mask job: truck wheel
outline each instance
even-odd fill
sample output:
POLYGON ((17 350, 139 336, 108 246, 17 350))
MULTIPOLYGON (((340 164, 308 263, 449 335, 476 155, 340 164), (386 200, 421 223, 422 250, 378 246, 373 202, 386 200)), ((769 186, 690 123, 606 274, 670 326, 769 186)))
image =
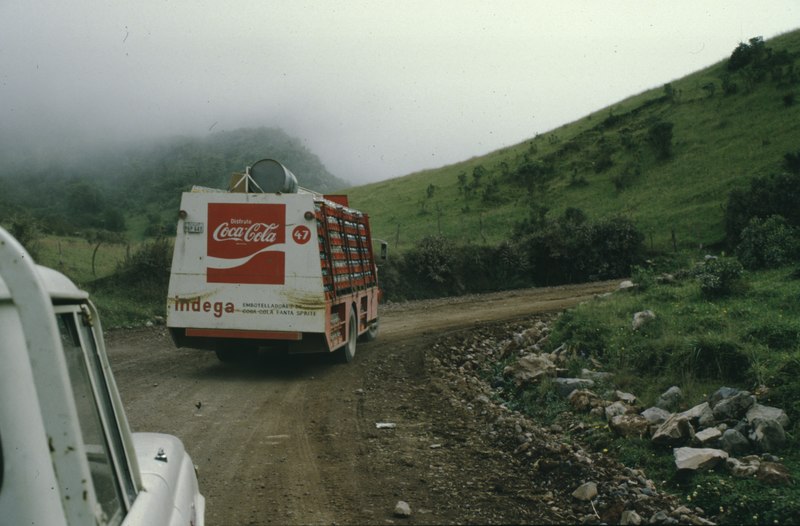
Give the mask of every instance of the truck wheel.
POLYGON ((373 341, 378 337, 379 329, 379 320, 377 317, 369 326, 368 330, 360 336, 360 341, 367 342, 373 341))
POLYGON ((352 313, 349 320, 349 334, 347 344, 343 347, 339 349, 339 353, 340 361, 344 363, 350 363, 354 358, 356 351, 356 344, 358 337, 356 319, 352 313))
POLYGON ((231 363, 237 361, 237 354, 230 349, 216 349, 215 353, 219 361, 225 363, 231 363))

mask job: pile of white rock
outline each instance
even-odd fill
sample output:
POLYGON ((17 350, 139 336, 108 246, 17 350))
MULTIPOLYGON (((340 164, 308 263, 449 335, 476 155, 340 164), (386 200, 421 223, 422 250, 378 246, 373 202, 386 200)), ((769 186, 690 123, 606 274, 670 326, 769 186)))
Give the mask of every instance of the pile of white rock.
MULTIPOLYGON (((565 365, 571 352, 563 345, 551 353, 541 352, 549 335, 549 325, 539 322, 533 327, 515 335, 500 349, 499 358, 516 357, 501 373, 504 379, 524 388, 546 381, 579 412, 587 412, 607 420, 610 429, 619 436, 649 438, 656 446, 672 447, 677 470, 713 469, 723 463, 734 476, 745 477, 754 476, 768 484, 785 484, 790 482, 790 474, 775 455, 786 445, 789 418, 782 409, 761 404, 754 393, 731 387, 721 387, 705 401, 686 410, 679 411, 685 400, 679 387, 673 386, 663 393, 652 407, 641 408, 635 395, 617 390, 601 398, 592 390, 601 385, 607 385, 614 379, 611 373, 584 369, 578 378, 566 377, 565 365)), ((649 310, 634 316, 634 330, 655 317, 649 310)))
POLYGON ((611 430, 622 437, 649 437, 656 446, 672 447, 677 470, 695 470, 712 469, 723 463, 734 476, 745 477, 753 476, 768 484, 785 484, 790 482, 789 472, 774 454, 780 451, 787 443, 786 431, 790 420, 782 409, 759 404, 756 396, 747 391, 723 386, 702 403, 683 411, 677 412, 683 398, 681 390, 675 385, 661 395, 654 406, 642 410, 633 394, 616 391, 612 401, 605 400, 586 388, 572 390, 567 398, 577 411, 588 411, 605 417, 611 430))

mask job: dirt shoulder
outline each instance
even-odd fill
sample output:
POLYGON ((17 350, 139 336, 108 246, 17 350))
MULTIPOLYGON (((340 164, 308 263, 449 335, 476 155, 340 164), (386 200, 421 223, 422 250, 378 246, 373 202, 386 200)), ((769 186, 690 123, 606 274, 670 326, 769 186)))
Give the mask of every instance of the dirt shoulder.
POLYGON ((212 353, 174 348, 164 328, 112 331, 107 338, 110 359, 133 430, 167 432, 181 437, 198 468, 202 492, 207 497, 207 524, 360 524, 571 523, 592 512, 588 503, 563 502, 578 482, 596 472, 600 478, 618 474, 599 459, 580 466, 582 453, 558 442, 558 437, 508 412, 508 426, 498 426, 496 412, 473 401, 472 376, 463 374, 463 385, 442 373, 441 348, 450 353, 469 352, 459 347, 463 334, 477 329, 500 338, 519 319, 530 323, 615 288, 616 281, 586 285, 527 290, 451 299, 388 305, 382 310, 381 333, 377 341, 360 345, 353 364, 333 364, 327 355, 268 359, 249 365, 221 364, 212 353), (513 437, 516 430, 542 436, 541 451, 520 455, 513 437), (400 499, 409 503, 413 514, 407 518, 394 517, 394 506, 400 499), (535 459, 562 459, 549 471, 533 467, 535 459))

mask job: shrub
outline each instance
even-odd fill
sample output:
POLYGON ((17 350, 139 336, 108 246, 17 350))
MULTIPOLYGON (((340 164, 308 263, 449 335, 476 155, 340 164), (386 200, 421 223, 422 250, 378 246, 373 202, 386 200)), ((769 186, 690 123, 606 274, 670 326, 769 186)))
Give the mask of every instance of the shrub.
POLYGON ((553 176, 555 172, 554 167, 552 163, 546 163, 542 161, 530 161, 522 164, 514 171, 509 174, 512 182, 531 191, 537 184, 543 184, 553 176))
POLYGON ((674 353, 671 358, 671 366, 674 371, 685 367, 694 377, 701 379, 717 379, 729 382, 739 382, 743 380, 750 367, 749 360, 739 344, 723 337, 710 334, 700 336, 680 352, 674 353))
POLYGON ((593 161, 593 165, 595 173, 601 173, 612 167, 614 164, 612 157, 613 151, 609 146, 601 146, 596 154, 593 161))
POLYGON ((38 223, 33 217, 26 215, 16 215, 11 220, 9 226, 9 232, 28 252, 35 262, 40 254, 42 233, 38 223))
POLYGON ((409 293, 407 285, 408 280, 404 278, 405 259, 403 254, 398 251, 394 251, 386 261, 380 261, 378 264, 379 269, 378 274, 379 285, 385 298, 392 301, 401 301, 409 299, 409 293))
POLYGON ((793 174, 800 174, 800 151, 794 152, 796 153, 788 152, 784 155, 784 161, 783 165, 785 169, 789 172, 793 174))
POLYGON ((483 165, 479 165, 474 168, 472 174, 473 180, 472 185, 475 190, 481 186, 481 181, 484 177, 488 176, 488 171, 483 165))
POLYGON ((617 217, 592 223, 588 227, 588 245, 585 249, 585 259, 581 258, 578 264, 585 262, 584 275, 591 280, 624 277, 628 275, 632 266, 641 261, 644 248, 644 236, 635 226, 631 220, 621 217, 617 217))
POLYGON ((694 275, 704 296, 709 297, 716 297, 726 295, 732 292, 734 286, 740 283, 743 272, 743 268, 740 262, 734 258, 723 258, 711 258, 699 265, 694 270, 694 275))
POLYGON ((611 328, 592 315, 579 309, 573 309, 565 312, 560 316, 554 326, 547 344, 550 350, 559 345, 563 344, 577 352, 581 357, 602 357, 606 352, 611 328))
POLYGON ((405 260, 409 274, 408 278, 417 280, 416 284, 422 288, 428 287, 430 292, 434 295, 439 294, 446 295, 456 293, 460 287, 455 272, 455 248, 452 242, 443 236, 429 236, 422 239, 417 246, 406 254, 405 260))
POLYGON ((800 173, 782 173, 759 178, 751 179, 749 188, 730 191, 725 209, 725 220, 726 238, 730 248, 738 245, 741 233, 753 217, 766 218, 772 215, 779 215, 784 217, 791 226, 800 226, 800 209, 797 205, 800 201, 800 173))
MULTIPOLYGON (((732 477, 723 477, 717 472, 712 471, 705 473, 697 473, 685 482, 684 490, 687 495, 687 505, 697 506, 714 514, 718 513, 715 523, 723 524, 782 524, 795 522, 800 506, 800 500, 794 486, 778 487, 766 486, 754 477, 740 479, 732 477)), ((786 466, 791 471, 795 469, 794 462, 786 466)))
POLYGON ((453 281, 459 285, 458 291, 449 291, 450 295, 457 292, 484 292, 496 290, 502 286, 498 277, 493 256, 494 248, 486 246, 464 245, 453 247, 454 251, 452 255, 452 265, 453 281))
POLYGON ((464 293, 477 293, 511 289, 532 285, 527 266, 527 253, 519 244, 504 242, 496 246, 456 245, 445 238, 436 236, 425 239, 405 254, 397 253, 387 261, 380 263, 380 285, 387 298, 393 301, 447 296, 464 293))
POLYGON ((173 242, 168 238, 159 238, 153 241, 145 243, 136 251, 118 264, 115 274, 110 277, 111 282, 121 287, 134 289, 137 294, 141 294, 147 297, 163 299, 167 297, 167 289, 169 280, 173 249, 173 242))
POLYGON ((671 358, 684 344, 682 339, 670 335, 651 338, 642 331, 633 335, 636 339, 625 343, 618 349, 614 351, 615 359, 610 362, 617 370, 630 369, 640 376, 637 380, 641 380, 643 375, 650 377, 665 374, 671 363, 671 358))
POLYGON ((611 181, 617 192, 620 192, 632 185, 632 184, 641 174, 641 169, 638 165, 630 163, 625 166, 622 171, 611 176, 611 181))
POLYGON ((482 202, 489 204, 499 204, 505 201, 504 195, 500 188, 499 180, 495 178, 489 178, 482 194, 482 202))
POLYGON ((613 115, 615 114, 611 113, 601 122, 600 127, 604 129, 610 129, 618 125, 622 121, 622 117, 618 115, 613 115))
POLYGON ((800 431, 800 397, 797 396, 800 391, 800 359, 795 354, 789 353, 785 353, 776 368, 775 374, 770 380, 770 390, 766 401, 772 405, 783 408, 787 413, 793 425, 793 430, 800 431))
POLYGON ((106 208, 101 214, 101 221, 100 223, 104 229, 114 232, 122 232, 126 230, 126 225, 124 217, 119 208, 106 208))
POLYGON ((774 215, 764 219, 756 217, 751 219, 748 225, 741 233, 741 240, 736 250, 738 258, 747 269, 777 268, 794 262, 800 254, 800 229, 790 226, 782 216, 774 215))
POLYGON ((573 207, 569 207, 564 210, 563 216, 563 220, 572 224, 576 225, 580 225, 586 222, 587 216, 585 212, 579 208, 573 207))
POLYGON ((723 90, 724 95, 729 96, 735 95, 738 91, 738 84, 732 79, 730 75, 726 74, 721 77, 721 83, 723 90))
POLYGON ((779 350, 790 351, 800 345, 800 326, 796 323, 789 323, 781 321, 769 321, 753 326, 746 331, 746 339, 756 343, 765 345, 773 350, 779 350))
POLYGON ((631 151, 635 150, 637 143, 632 131, 630 128, 626 128, 619 131, 619 139, 621 144, 626 150, 631 151))
POLYGON ((672 154, 673 123, 666 121, 657 121, 650 126, 648 130, 647 139, 649 143, 653 148, 657 159, 664 160, 670 158, 672 154))
POLYGON ((527 274, 527 259, 524 250, 518 245, 506 241, 501 243, 493 250, 492 257, 492 273, 496 283, 502 288, 512 288, 526 284, 524 278, 527 274))
POLYGON ((761 36, 749 39, 749 44, 742 42, 735 48, 730 57, 727 64, 728 71, 738 71, 749 65, 760 63, 766 51, 765 44, 761 36))
MULTIPOLYGON (((575 221, 579 215, 574 211, 570 211, 557 220, 545 220, 533 227, 528 227, 528 233, 524 240, 534 281, 538 284, 556 284, 622 277, 628 275, 632 265, 640 261, 643 251, 644 235, 639 232, 630 220, 621 217, 592 222, 584 220, 575 221)), ((525 227, 519 226, 517 231, 526 232, 525 227)))
POLYGON ((652 269, 638 265, 634 265, 631 269, 631 279, 636 285, 636 292, 643 292, 653 287, 656 283, 656 277, 655 273, 652 269))

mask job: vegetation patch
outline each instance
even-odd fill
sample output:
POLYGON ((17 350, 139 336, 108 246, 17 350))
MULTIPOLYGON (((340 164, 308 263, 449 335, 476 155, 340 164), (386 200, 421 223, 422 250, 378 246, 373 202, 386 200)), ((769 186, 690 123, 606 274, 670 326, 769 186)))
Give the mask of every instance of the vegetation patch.
POLYGON ((92 282, 89 287, 98 305, 106 327, 115 327, 137 325, 164 319, 173 248, 172 239, 163 237, 143 244, 135 251, 119 262, 114 273, 104 278, 92 282))
MULTIPOLYGON (((778 457, 763 457, 783 464, 796 481, 800 468, 797 438, 800 427, 800 308, 794 299, 800 296, 800 283, 791 278, 792 268, 776 269, 747 273, 747 286, 732 295, 707 297, 690 271, 666 282, 640 270, 637 274, 651 277, 647 286, 626 290, 581 305, 562 314, 553 324, 544 349, 550 352, 571 353, 570 371, 582 369, 612 371, 611 378, 590 388, 600 394, 618 388, 637 394, 643 407, 653 406, 659 395, 672 385, 680 386, 685 394, 679 412, 701 403, 721 385, 759 392, 759 403, 783 409, 788 415, 787 444, 778 457), (652 310, 656 317, 636 330, 632 325, 633 315, 644 308, 652 310)), ((549 381, 521 388, 506 380, 501 391, 509 407, 525 412, 545 424, 558 423, 572 435, 568 440, 580 440, 596 452, 612 455, 629 468, 642 469, 664 489, 679 494, 689 508, 699 507, 719 524, 781 524, 794 521, 800 512, 800 487, 795 483, 776 487, 754 477, 739 478, 721 467, 708 472, 677 472, 671 447, 657 446, 649 440, 632 437, 621 438, 607 426, 603 417, 574 413, 565 421, 565 399, 556 395, 549 381)), ((499 367, 488 377, 496 378, 499 367)))

